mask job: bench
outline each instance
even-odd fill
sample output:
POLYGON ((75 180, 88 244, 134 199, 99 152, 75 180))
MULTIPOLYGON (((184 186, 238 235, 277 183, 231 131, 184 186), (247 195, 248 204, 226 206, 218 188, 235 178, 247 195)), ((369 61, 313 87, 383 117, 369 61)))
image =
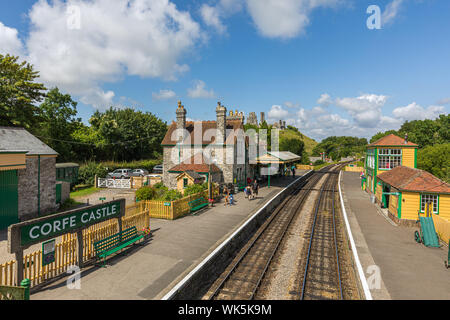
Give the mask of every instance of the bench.
POLYGON ((188 204, 190 208, 190 212, 193 212, 198 210, 206 206, 208 206, 208 201, 203 197, 201 197, 192 201, 188 202, 188 204))
POLYGON ((138 234, 137 230, 135 226, 134 226, 101 240, 94 243, 94 250, 97 260, 103 259, 103 263, 102 267, 106 267, 105 266, 106 257, 136 242, 144 237, 144 235, 138 234))

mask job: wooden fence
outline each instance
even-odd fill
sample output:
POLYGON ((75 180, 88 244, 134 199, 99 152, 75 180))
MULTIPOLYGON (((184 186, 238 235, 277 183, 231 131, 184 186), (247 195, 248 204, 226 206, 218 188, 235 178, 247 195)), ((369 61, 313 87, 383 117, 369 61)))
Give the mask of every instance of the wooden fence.
POLYGON ((297 164, 296 167, 297 169, 302 170, 314 170, 314 166, 307 165, 303 165, 297 164))
MULTIPOLYGON (((201 197, 208 198, 207 191, 184 197, 178 200, 172 201, 157 201, 159 200, 142 201, 137 204, 141 205, 140 210, 148 210, 151 218, 157 218, 162 219, 173 220, 178 218, 190 212, 190 208, 188 202, 192 201, 201 197)), ((219 193, 217 189, 215 193, 219 193)))
POLYGON ((445 219, 437 215, 433 215, 433 220, 436 232, 437 232, 441 240, 445 242, 450 245, 449 241, 450 237, 450 220, 445 219))
MULTIPOLYGON (((55 261, 47 266, 42 267, 42 249, 29 254, 25 255, 23 260, 24 266, 24 278, 30 279, 32 287, 45 282, 53 278, 66 272, 69 267, 77 264, 77 235, 75 233, 62 235, 59 239, 61 241, 55 245, 55 261)), ((110 221, 106 221, 92 226, 83 230, 83 262, 91 261, 95 255, 93 246, 94 242, 105 238, 118 232, 118 224, 116 219, 110 221)), ((126 214, 122 219, 122 224, 123 230, 134 225, 139 231, 149 226, 149 213, 147 209, 136 213, 138 206, 127 206, 126 214)), ((0 265, 0 285, 12 286, 17 285, 15 282, 16 262, 17 261, 13 260, 0 265)))
MULTIPOLYGON (((53 278, 67 272, 68 268, 77 264, 77 236, 75 232, 72 234, 66 234, 58 238, 59 242, 55 246, 55 261, 47 266, 42 267, 42 249, 26 255, 23 260, 24 266, 24 279, 28 278, 31 282, 31 287, 44 283, 53 278)), ((125 215, 122 219, 122 228, 125 229, 134 225, 139 231, 150 226, 150 218, 159 218, 173 220, 187 214, 190 210, 188 202, 203 197, 207 198, 207 192, 200 192, 200 193, 182 198, 174 201, 143 201, 127 206, 125 215)), ((83 230, 83 262, 91 261, 95 256, 93 245, 96 241, 103 239, 118 232, 118 224, 116 219, 99 223, 83 230)), ((15 286, 16 261, 13 260, 0 265, 0 285, 9 286, 15 286)), ((215 194, 218 194, 218 190, 215 190, 215 194)))
POLYGON ((346 166, 344 169, 344 171, 351 172, 364 172, 364 168, 363 167, 351 166, 346 166))

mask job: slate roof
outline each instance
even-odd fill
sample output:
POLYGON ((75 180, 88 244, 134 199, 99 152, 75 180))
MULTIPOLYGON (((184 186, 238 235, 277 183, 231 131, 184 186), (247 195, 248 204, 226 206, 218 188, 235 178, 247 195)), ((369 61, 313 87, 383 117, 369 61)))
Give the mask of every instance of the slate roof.
POLYGON ((394 187, 400 190, 408 191, 440 193, 450 193, 450 184, 444 182, 428 172, 423 170, 403 166, 399 166, 377 175, 377 178, 394 187))
POLYGON ((409 141, 405 144, 405 139, 397 136, 393 134, 390 134, 368 145, 368 147, 377 146, 406 146, 417 147, 418 145, 413 143, 409 141))
POLYGON ((23 128, 17 127, 6 127, 0 126, 0 151, 13 151, 20 150, 27 151, 26 155, 58 155, 58 153, 40 140, 23 128))
POLYGON ((201 175, 196 172, 191 170, 188 170, 183 172, 185 173, 191 177, 195 180, 200 180, 205 178, 205 177, 201 175))
MULTIPOLYGON (((179 164, 168 170, 170 172, 177 172, 190 171, 206 173, 209 172, 209 161, 206 160, 203 154, 203 152, 199 152, 190 158, 179 164)), ((215 164, 211 164, 211 172, 221 172, 221 171, 215 164)))
MULTIPOLYGON (((194 136, 194 122, 198 127, 201 122, 202 133, 201 134, 202 138, 201 145, 207 145, 215 142, 215 133, 210 137, 204 134, 206 130, 212 129, 217 130, 217 125, 216 121, 201 121, 197 122, 189 121, 186 124, 186 129, 190 135, 190 142, 188 137, 185 138, 185 142, 182 144, 198 144, 199 142, 195 141, 194 136)), ((177 141, 172 139, 172 134, 175 138, 176 135, 172 133, 176 130, 176 122, 172 122, 168 129, 167 133, 161 143, 163 145, 176 145, 177 141)), ((226 120, 226 129, 236 130, 239 129, 244 129, 242 120, 226 120)), ((234 144, 234 136, 229 131, 227 136, 224 144, 234 144)))

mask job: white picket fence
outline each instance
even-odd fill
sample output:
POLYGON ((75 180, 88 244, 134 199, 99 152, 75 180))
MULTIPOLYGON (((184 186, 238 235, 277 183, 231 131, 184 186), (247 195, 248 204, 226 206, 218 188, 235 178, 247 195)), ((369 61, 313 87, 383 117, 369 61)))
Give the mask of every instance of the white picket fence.
POLYGON ((98 187, 101 188, 111 188, 130 189, 131 187, 131 183, 130 179, 122 179, 102 178, 98 178, 98 187))

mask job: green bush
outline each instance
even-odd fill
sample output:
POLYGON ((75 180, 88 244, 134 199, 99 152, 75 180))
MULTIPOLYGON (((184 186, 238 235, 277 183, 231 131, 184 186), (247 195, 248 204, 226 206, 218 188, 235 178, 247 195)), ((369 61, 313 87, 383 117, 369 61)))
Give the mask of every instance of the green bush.
POLYGON ((106 162, 101 162, 101 165, 106 168, 107 168, 108 172, 111 172, 117 169, 125 168, 130 169, 145 169, 149 171, 150 172, 152 172, 154 166, 155 166, 162 163, 163 162, 161 160, 153 159, 150 160, 144 160, 128 162, 114 162, 110 161, 106 162))
POLYGON ((161 200, 166 201, 173 201, 181 198, 184 196, 177 190, 169 190, 162 196, 161 200))
POLYGON ((155 188, 148 186, 143 186, 136 191, 136 198, 141 201, 144 200, 152 200, 156 198, 157 198, 158 194, 157 190, 155 188))
POLYGON ((184 190, 184 196, 187 196, 195 194, 204 191, 206 188, 207 190, 207 183, 206 186, 199 184, 191 184, 193 185, 188 185, 184 190))
POLYGON ((314 165, 321 165, 325 163, 324 161, 320 160, 316 160, 314 163, 314 165))
POLYGON ((93 162, 90 162, 86 164, 81 166, 80 165, 78 176, 78 183, 88 185, 94 185, 95 181, 95 174, 99 177, 105 177, 108 172, 108 171, 102 164, 93 162))

